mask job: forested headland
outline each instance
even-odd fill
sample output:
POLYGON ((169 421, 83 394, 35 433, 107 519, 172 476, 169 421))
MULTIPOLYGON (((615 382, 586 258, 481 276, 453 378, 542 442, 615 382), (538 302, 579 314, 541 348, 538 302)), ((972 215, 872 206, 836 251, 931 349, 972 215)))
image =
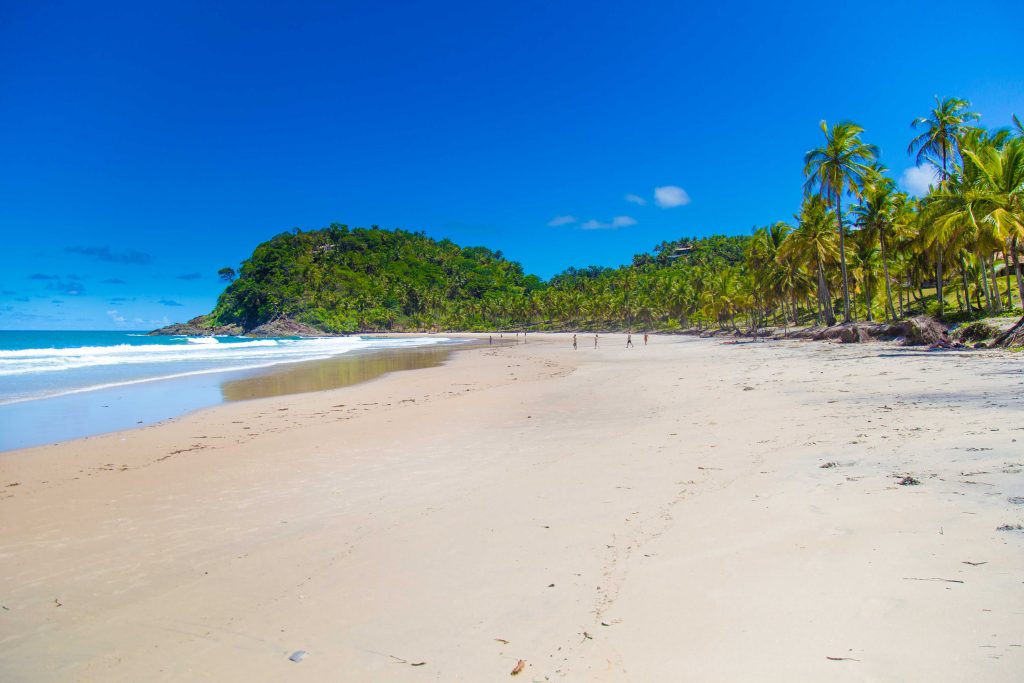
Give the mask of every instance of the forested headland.
POLYGON ((388 331, 535 329, 554 330, 601 329, 666 330, 718 328, 737 331, 855 321, 894 320, 925 313, 950 323, 1018 313, 1024 296, 1021 262, 1024 239, 1024 128, 1015 116, 1010 127, 990 130, 977 124, 978 116, 963 99, 936 99, 934 109, 914 122, 907 152, 918 165, 934 169, 935 182, 922 198, 900 191, 861 127, 851 122, 822 125, 822 145, 804 155, 804 198, 791 220, 758 227, 744 235, 677 238, 665 241, 620 267, 571 267, 545 282, 488 247, 464 247, 417 232, 333 225, 319 230, 285 232, 259 245, 238 271, 224 267, 220 275, 229 282, 210 315, 194 322, 211 329, 225 326, 246 331, 282 319, 328 333, 388 331))

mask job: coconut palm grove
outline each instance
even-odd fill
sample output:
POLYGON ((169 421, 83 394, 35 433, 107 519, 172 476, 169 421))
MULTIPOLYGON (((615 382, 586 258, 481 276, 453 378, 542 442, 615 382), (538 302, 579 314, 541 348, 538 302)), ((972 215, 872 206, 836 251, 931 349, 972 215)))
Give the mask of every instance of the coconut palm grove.
POLYGON ((767 327, 830 326, 840 322, 894 320, 924 314, 952 323, 1019 314, 1024 291, 1020 262, 1024 230, 1024 127, 1015 115, 1010 127, 992 129, 979 126, 969 101, 937 97, 933 109, 909 124, 907 153, 919 164, 934 168, 936 179, 925 196, 916 198, 898 190, 868 132, 853 122, 821 122, 820 146, 804 154, 805 196, 790 221, 757 227, 749 235, 669 239, 621 267, 570 267, 545 282, 488 247, 464 247, 418 233, 334 224, 322 230, 285 232, 260 245, 238 271, 226 266, 219 273, 228 284, 211 315, 192 322, 206 327, 231 326, 247 330, 284 318, 329 333, 394 330, 595 329, 757 331, 767 327))

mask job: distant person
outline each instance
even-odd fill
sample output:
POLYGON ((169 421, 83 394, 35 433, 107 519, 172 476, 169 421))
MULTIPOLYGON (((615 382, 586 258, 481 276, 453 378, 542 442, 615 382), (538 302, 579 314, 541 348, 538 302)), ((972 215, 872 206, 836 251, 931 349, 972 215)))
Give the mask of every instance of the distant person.
POLYGON ((646 333, 645 332, 643 339, 644 345, 647 346, 648 344, 648 336, 650 336, 646 333))
POLYGON ((577 336, 578 335, 574 334, 572 340, 572 344, 574 351, 577 350, 577 336))
POLYGON ((627 334, 626 348, 633 348, 633 343, 631 339, 631 334, 627 334))
POLYGON ((596 333, 594 336, 594 348, 597 349, 598 347, 598 336, 596 333))
POLYGON ((492 345, 493 343, 493 335, 489 336, 489 345, 492 345))

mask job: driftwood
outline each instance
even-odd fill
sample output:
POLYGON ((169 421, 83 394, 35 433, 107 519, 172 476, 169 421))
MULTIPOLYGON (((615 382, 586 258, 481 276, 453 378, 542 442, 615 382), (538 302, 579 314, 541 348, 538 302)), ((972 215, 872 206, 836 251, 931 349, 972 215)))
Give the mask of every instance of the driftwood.
POLYGON ((1010 328, 994 339, 993 346, 1011 347, 1012 346, 1024 346, 1024 317, 1023 317, 1010 328))

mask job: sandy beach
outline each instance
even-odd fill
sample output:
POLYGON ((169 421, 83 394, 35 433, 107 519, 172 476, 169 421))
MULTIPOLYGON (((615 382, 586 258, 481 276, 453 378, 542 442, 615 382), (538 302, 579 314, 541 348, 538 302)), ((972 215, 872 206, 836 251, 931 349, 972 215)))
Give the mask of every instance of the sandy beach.
POLYGON ((999 527, 1024 525, 1024 370, 1019 353, 931 352, 885 344, 745 343, 658 336, 627 351, 623 335, 583 336, 575 353, 567 335, 530 335, 528 343, 458 351, 442 366, 393 373, 352 387, 227 404, 153 426, 0 455, 0 681, 499 681, 570 681, 1017 681, 1024 671, 1024 531, 999 527))

